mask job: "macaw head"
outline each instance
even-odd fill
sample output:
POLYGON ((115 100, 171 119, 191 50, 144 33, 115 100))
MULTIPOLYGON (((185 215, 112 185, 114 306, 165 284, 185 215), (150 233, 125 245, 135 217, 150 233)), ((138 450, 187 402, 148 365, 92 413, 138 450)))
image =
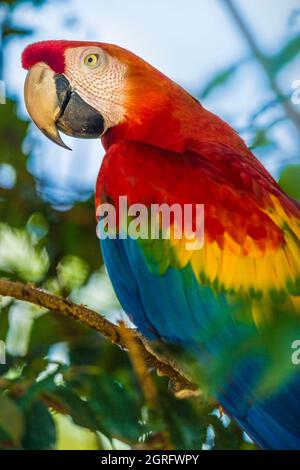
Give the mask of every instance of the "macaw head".
POLYGON ((53 141, 66 148, 58 131, 61 131, 68 135, 84 138, 96 138, 104 135, 107 130, 124 124, 131 125, 140 123, 145 118, 153 123, 156 108, 161 110, 168 106, 166 97, 172 95, 178 86, 154 68, 132 53, 117 46, 93 42, 55 41, 44 41, 27 46, 22 55, 22 66, 28 70, 25 86, 25 100, 28 112, 35 123, 43 133, 53 141))

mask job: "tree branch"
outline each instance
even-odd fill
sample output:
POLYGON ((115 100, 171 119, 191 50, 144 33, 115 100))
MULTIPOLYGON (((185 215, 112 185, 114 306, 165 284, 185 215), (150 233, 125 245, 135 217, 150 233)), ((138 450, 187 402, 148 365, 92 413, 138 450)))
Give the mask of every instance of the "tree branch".
MULTIPOLYGON (((22 301, 26 301, 47 309, 72 318, 78 321, 88 327, 95 330, 107 339, 125 349, 128 347, 127 341, 124 341, 124 331, 122 335, 120 331, 120 326, 115 325, 96 312, 82 305, 78 305, 67 299, 51 294, 27 284, 0 279, 0 295, 4 296, 8 296, 22 301)), ((196 385, 192 382, 167 361, 153 353, 149 348, 150 345, 145 338, 133 330, 131 332, 135 339, 135 343, 139 348, 144 361, 147 366, 151 368, 155 368, 158 374, 168 377, 170 380, 175 394, 180 397, 196 394, 198 389, 196 385)))
POLYGON ((238 8, 233 0, 222 0, 223 4, 227 7, 245 39, 253 54, 264 71, 269 81, 270 86, 273 92, 280 102, 285 111, 286 116, 290 119, 299 133, 300 133, 300 114, 282 91, 276 77, 273 73, 270 66, 271 65, 269 57, 265 55, 263 51, 261 50, 255 37, 247 25, 238 8))
POLYGON ((120 322, 120 329, 121 337, 127 347, 129 356, 133 367, 147 403, 153 409, 157 408, 158 403, 157 396, 157 392, 155 386, 149 373, 149 369, 145 363, 141 349, 141 345, 137 342, 136 337, 134 334, 134 330, 127 328, 124 322, 120 322))

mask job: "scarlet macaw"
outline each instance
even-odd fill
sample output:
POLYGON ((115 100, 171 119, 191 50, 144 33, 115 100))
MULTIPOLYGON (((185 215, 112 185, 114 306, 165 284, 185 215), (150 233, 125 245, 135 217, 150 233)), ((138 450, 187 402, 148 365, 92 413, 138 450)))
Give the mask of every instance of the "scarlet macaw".
POLYGON ((263 448, 284 449, 300 448, 300 372, 291 360, 293 340, 300 339, 300 277, 299 258, 300 208, 298 203, 287 196, 231 127, 206 109, 182 88, 136 55, 117 46, 94 42, 46 41, 27 46, 22 57, 23 66, 29 70, 25 86, 25 98, 29 114, 42 132, 59 145, 64 145, 57 130, 76 137, 101 138, 106 152, 98 177, 96 189, 96 210, 108 201, 117 207, 120 196, 127 196, 128 205, 143 203, 148 207, 152 204, 204 204, 205 239, 202 249, 188 251, 183 239, 137 239, 122 237, 101 239, 101 245, 105 264, 120 302, 140 331, 148 338, 178 345, 189 352, 205 380, 208 390, 249 435, 263 448))

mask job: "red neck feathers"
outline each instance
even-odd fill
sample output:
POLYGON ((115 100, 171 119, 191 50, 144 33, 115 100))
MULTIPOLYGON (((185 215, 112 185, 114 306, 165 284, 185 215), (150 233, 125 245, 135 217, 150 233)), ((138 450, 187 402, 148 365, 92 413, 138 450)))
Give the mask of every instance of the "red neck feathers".
POLYGON ((102 44, 101 46, 110 54, 127 65, 127 79, 125 108, 126 110, 125 119, 123 123, 108 130, 102 140, 106 149, 116 142, 124 140, 130 140, 137 141, 165 149, 181 153, 188 149, 196 149, 198 141, 218 141, 237 147, 242 151, 249 152, 244 143, 231 127, 219 118, 202 107, 200 103, 182 88, 170 79, 146 62, 132 53, 116 46, 102 44))

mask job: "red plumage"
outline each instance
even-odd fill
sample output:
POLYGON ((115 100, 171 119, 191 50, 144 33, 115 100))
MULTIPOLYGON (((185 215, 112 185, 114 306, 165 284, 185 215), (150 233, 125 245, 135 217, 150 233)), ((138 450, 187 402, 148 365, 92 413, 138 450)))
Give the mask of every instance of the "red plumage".
POLYGON ((265 212, 267 208, 273 206, 269 194, 280 195, 276 182, 270 181, 269 174, 261 175, 254 167, 247 173, 251 186, 244 184, 239 172, 245 171, 237 155, 224 145, 207 143, 198 146, 198 152, 190 151, 180 155, 170 151, 161 150, 139 143, 132 143, 119 142, 110 147, 103 162, 97 183, 96 206, 107 199, 114 202, 118 207, 118 196, 127 195, 129 204, 142 203, 146 205, 168 203, 171 207, 174 203, 195 205, 200 202, 205 205, 205 226, 207 240, 216 241, 222 249, 225 231, 242 247, 247 235, 251 238, 259 251, 263 252, 267 249, 275 250, 284 243, 282 230, 273 222, 265 212), (258 177, 261 182, 261 193, 255 192, 255 181, 258 177), (232 163, 236 164, 235 172, 232 169, 232 163))

